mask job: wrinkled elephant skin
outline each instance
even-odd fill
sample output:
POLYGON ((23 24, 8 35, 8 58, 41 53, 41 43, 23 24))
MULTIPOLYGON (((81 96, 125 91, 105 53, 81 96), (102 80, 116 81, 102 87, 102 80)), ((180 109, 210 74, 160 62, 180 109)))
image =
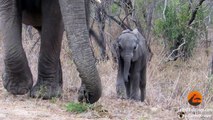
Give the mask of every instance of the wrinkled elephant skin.
POLYGON ((44 99, 48 99, 61 96, 63 83, 62 78, 62 73, 60 59, 60 54, 63 31, 66 30, 69 45, 72 52, 73 58, 82 81, 82 86, 79 93, 81 98, 80 101, 85 100, 90 103, 96 102, 101 97, 101 82, 95 64, 95 60, 88 42, 89 37, 88 32, 88 18, 89 2, 86 0, 0 0, 0 33, 3 39, 5 55, 4 61, 5 65, 5 70, 3 76, 3 84, 7 91, 15 95, 23 95, 30 91, 30 97, 40 97, 44 99), (41 36, 41 43, 39 55, 38 72, 38 79, 35 85, 33 87, 33 81, 32 76, 22 44, 22 37, 21 35, 22 23, 32 26, 38 30, 41 36))
POLYGON ((144 101, 145 97, 146 78, 146 74, 147 58, 148 51, 145 41, 144 37, 139 33, 140 32, 136 29, 132 31, 128 30, 124 30, 115 42, 113 46, 115 51, 112 53, 116 54, 116 58, 118 62, 118 70, 116 88, 117 94, 119 98, 127 98, 131 99, 144 101), (140 97, 139 95, 140 92, 140 97))

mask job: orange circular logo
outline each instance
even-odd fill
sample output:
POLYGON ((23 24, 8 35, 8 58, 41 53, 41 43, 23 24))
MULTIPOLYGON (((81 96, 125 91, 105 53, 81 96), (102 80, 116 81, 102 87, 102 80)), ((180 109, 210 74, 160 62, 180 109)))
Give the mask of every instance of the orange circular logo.
POLYGON ((195 106, 199 105, 202 101, 202 96, 200 92, 196 91, 193 91, 189 93, 187 99, 188 97, 188 100, 189 104, 195 106))

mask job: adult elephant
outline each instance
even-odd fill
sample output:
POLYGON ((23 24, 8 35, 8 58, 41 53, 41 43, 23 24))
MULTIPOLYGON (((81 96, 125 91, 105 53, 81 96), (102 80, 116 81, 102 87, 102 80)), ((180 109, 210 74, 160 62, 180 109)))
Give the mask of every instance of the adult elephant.
POLYGON ((69 45, 72 52, 73 58, 82 81, 79 96, 80 101, 84 100, 89 103, 94 103, 100 98, 102 90, 100 78, 97 71, 93 54, 89 44, 88 21, 89 0, 0 0, 0 30, 4 45, 5 56, 4 60, 5 66, 5 70, 3 76, 3 84, 7 91, 15 95, 22 95, 30 92, 30 97, 40 97, 47 99, 60 96, 62 92, 62 75, 60 61, 60 51, 63 31, 66 30, 69 45), (22 26, 22 22, 27 25, 31 25, 37 29, 41 36, 41 42, 38 67, 38 78, 37 83, 33 86, 32 76, 22 44, 21 30, 22 26))

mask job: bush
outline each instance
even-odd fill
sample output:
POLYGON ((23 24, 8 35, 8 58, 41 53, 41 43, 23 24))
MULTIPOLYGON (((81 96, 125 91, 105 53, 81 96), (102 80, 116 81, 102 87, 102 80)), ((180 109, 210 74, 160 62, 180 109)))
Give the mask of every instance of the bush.
POLYGON ((197 12, 196 17, 192 24, 188 25, 189 20, 190 20, 192 15, 192 11, 190 8, 188 3, 180 3, 177 1, 171 1, 166 8, 165 13, 165 19, 162 18, 156 19, 155 24, 155 31, 156 35, 157 35, 164 38, 164 43, 169 54, 175 49, 177 49, 181 44, 185 43, 181 48, 181 49, 173 53, 173 56, 178 57, 187 58, 191 56, 192 56, 193 51, 197 44, 197 40, 201 37, 201 33, 203 33, 206 29, 204 22, 203 23, 205 14, 204 13, 204 8, 203 10, 201 5, 197 12))

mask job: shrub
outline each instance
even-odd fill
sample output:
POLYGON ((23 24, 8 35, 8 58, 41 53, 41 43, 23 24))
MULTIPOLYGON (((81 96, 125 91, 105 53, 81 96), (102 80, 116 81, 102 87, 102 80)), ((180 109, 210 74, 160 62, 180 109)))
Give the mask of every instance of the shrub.
POLYGON ((155 31, 156 35, 163 37, 166 50, 169 51, 169 55, 175 49, 176 49, 182 44, 184 45, 177 51, 172 54, 172 56, 176 57, 187 58, 191 56, 192 56, 193 51, 197 44, 197 40, 202 37, 201 33, 203 33, 206 29, 204 22, 203 23, 205 14, 204 13, 204 9, 200 6, 197 12, 196 17, 192 24, 188 25, 190 18, 191 20, 192 12, 188 2, 182 3, 177 2, 179 1, 171 1, 167 6, 165 12, 165 18, 162 18, 156 19, 155 24, 155 31))
POLYGON ((66 110, 69 112, 80 113, 85 112, 89 109, 90 105, 85 103, 77 103, 71 102, 66 105, 66 110))

